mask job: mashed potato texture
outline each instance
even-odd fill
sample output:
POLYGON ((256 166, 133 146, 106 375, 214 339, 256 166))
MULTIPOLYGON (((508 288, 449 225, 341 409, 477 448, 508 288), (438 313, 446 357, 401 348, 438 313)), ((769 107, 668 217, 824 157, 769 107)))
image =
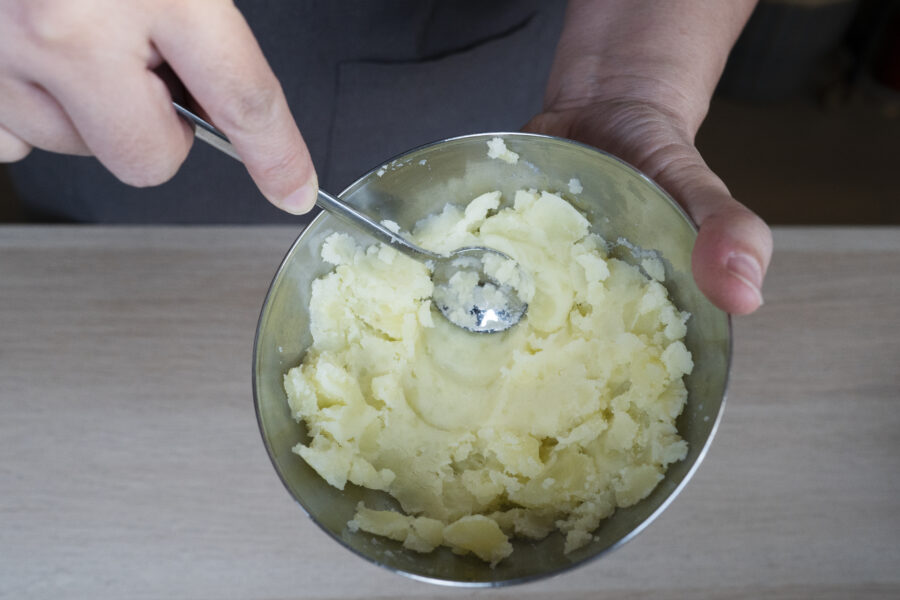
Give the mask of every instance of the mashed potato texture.
POLYGON ((284 383, 293 416, 307 425, 311 441, 293 449, 330 484, 342 490, 348 482, 389 493, 399 502, 402 512, 359 507, 349 526, 396 540, 413 551, 428 552, 441 545, 496 565, 512 552, 511 538, 541 539, 557 529, 566 537, 566 553, 587 544, 602 519, 645 498, 662 478, 667 466, 686 457, 687 446, 674 425, 687 400, 683 378, 694 366, 683 341, 688 315, 673 306, 663 285, 629 264, 607 256, 603 240, 589 232, 589 222, 563 198, 552 193, 521 189, 504 209, 498 192, 480 197, 464 208, 451 205, 416 225, 411 237, 422 246, 443 253, 463 246, 482 245, 495 248, 517 260, 532 276, 535 288, 524 321, 502 334, 473 334, 453 326, 431 306, 432 285, 427 267, 378 243, 365 248, 343 233, 332 234, 322 247, 322 257, 336 268, 313 283, 310 307, 312 343, 301 365, 287 372, 284 383))

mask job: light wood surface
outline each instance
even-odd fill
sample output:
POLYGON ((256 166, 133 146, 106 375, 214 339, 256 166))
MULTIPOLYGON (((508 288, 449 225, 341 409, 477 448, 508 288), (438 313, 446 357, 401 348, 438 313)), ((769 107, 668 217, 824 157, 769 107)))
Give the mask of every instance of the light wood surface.
POLYGON ((240 598, 244 599, 409 598, 654 598, 899 598, 900 589, 900 229, 780 229, 775 231, 776 253, 765 291, 767 305, 755 315, 735 320, 736 349, 730 394, 722 427, 700 472, 662 517, 622 549, 573 573, 539 583, 488 592, 459 591, 411 581, 366 563, 334 543, 309 522, 280 485, 260 441, 251 401, 251 349, 257 315, 271 276, 297 232, 287 228, 174 228, 0 227, 0 598, 240 598))

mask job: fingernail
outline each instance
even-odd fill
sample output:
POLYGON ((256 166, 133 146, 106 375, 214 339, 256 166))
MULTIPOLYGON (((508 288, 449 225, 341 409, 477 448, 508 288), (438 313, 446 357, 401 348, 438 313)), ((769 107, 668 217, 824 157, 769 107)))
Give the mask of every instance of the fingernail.
POLYGON ((311 210, 315 203, 318 192, 318 185, 317 180, 313 179, 284 198, 280 204, 282 209, 292 214, 298 215, 303 214, 311 210))
POLYGON ((761 288, 763 276, 762 268, 757 260, 746 254, 742 253, 732 253, 728 258, 726 262, 726 268, 731 274, 739 279, 749 287, 759 296, 760 304, 763 303, 761 288))

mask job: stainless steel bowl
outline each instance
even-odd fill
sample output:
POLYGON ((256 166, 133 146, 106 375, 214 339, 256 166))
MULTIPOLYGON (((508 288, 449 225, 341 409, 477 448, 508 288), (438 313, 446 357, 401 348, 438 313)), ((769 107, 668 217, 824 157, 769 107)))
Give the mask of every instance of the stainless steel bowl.
MULTIPOLYGON (((445 140, 413 150, 360 178, 340 195, 346 202, 409 228, 420 219, 439 210, 449 202, 461 204, 482 193, 500 188, 508 199, 519 188, 559 191, 588 217, 595 231, 611 242, 623 237, 638 247, 658 250, 665 263, 666 285, 678 308, 692 312, 686 342, 696 365, 686 382, 689 393, 687 407, 676 423, 680 433, 689 444, 688 458, 671 466, 662 482, 648 497, 633 507, 621 509, 600 524, 593 542, 569 554, 563 554, 563 537, 556 532, 540 542, 516 541, 513 554, 494 568, 473 557, 459 557, 443 547, 428 555, 405 550, 399 543, 362 532, 351 532, 347 526, 361 500, 371 507, 387 507, 386 494, 348 485, 343 492, 328 485, 290 448, 307 439, 305 428, 291 418, 283 386, 283 374, 300 362, 310 342, 308 310, 311 282, 331 269, 318 256, 323 240, 334 231, 343 231, 366 243, 365 236, 324 213, 313 220, 292 245, 273 280, 261 311, 254 348, 254 395, 259 426, 272 463, 288 491, 315 522, 336 541, 367 560, 404 575, 435 583, 469 586, 497 586, 552 576, 600 556, 634 537, 665 509, 697 469, 715 433, 723 408, 731 355, 730 318, 711 304, 696 287, 690 271, 690 255, 697 232, 689 219, 668 195, 641 173, 614 157, 578 143, 552 137, 518 133, 473 135, 445 140), (487 141, 498 134, 521 158, 515 166, 487 157, 487 141), (568 193, 569 179, 579 178, 584 191, 576 195, 568 193)), ((623 244, 613 254, 637 265, 640 259, 623 244)))

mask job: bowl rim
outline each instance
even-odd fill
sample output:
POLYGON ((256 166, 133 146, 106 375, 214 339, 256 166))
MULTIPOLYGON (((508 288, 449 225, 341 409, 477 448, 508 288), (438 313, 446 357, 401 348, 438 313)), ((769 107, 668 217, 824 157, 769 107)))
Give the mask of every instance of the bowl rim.
MULTIPOLYGON (((627 533, 611 545, 591 555, 550 572, 500 580, 480 581, 467 581, 428 576, 404 570, 378 561, 354 548, 327 528, 310 512, 293 492, 279 466, 263 425, 258 382, 259 346, 263 322, 268 310, 274 289, 296 248, 313 225, 327 216, 325 210, 321 212, 305 225, 283 257, 270 282, 258 317, 252 352, 251 375, 253 400, 258 429, 271 464, 285 489, 304 514, 322 531, 344 548, 365 561, 412 580, 449 587, 470 589, 507 587, 556 577, 593 562, 618 549, 639 535, 666 510, 687 485, 703 462, 718 431, 727 402, 733 358, 733 327, 731 314, 726 313, 727 352, 722 397, 717 414, 709 433, 695 460, 676 487, 668 494, 658 507, 627 533)), ((578 146, 617 162, 660 193, 697 234, 698 228, 688 213, 654 180, 629 163, 606 151, 578 141, 551 135, 520 132, 501 132, 474 133, 447 138, 423 144, 396 155, 367 171, 342 190, 337 197, 342 198, 364 180, 376 173, 381 168, 412 154, 441 144, 477 138, 544 138, 578 146)))

